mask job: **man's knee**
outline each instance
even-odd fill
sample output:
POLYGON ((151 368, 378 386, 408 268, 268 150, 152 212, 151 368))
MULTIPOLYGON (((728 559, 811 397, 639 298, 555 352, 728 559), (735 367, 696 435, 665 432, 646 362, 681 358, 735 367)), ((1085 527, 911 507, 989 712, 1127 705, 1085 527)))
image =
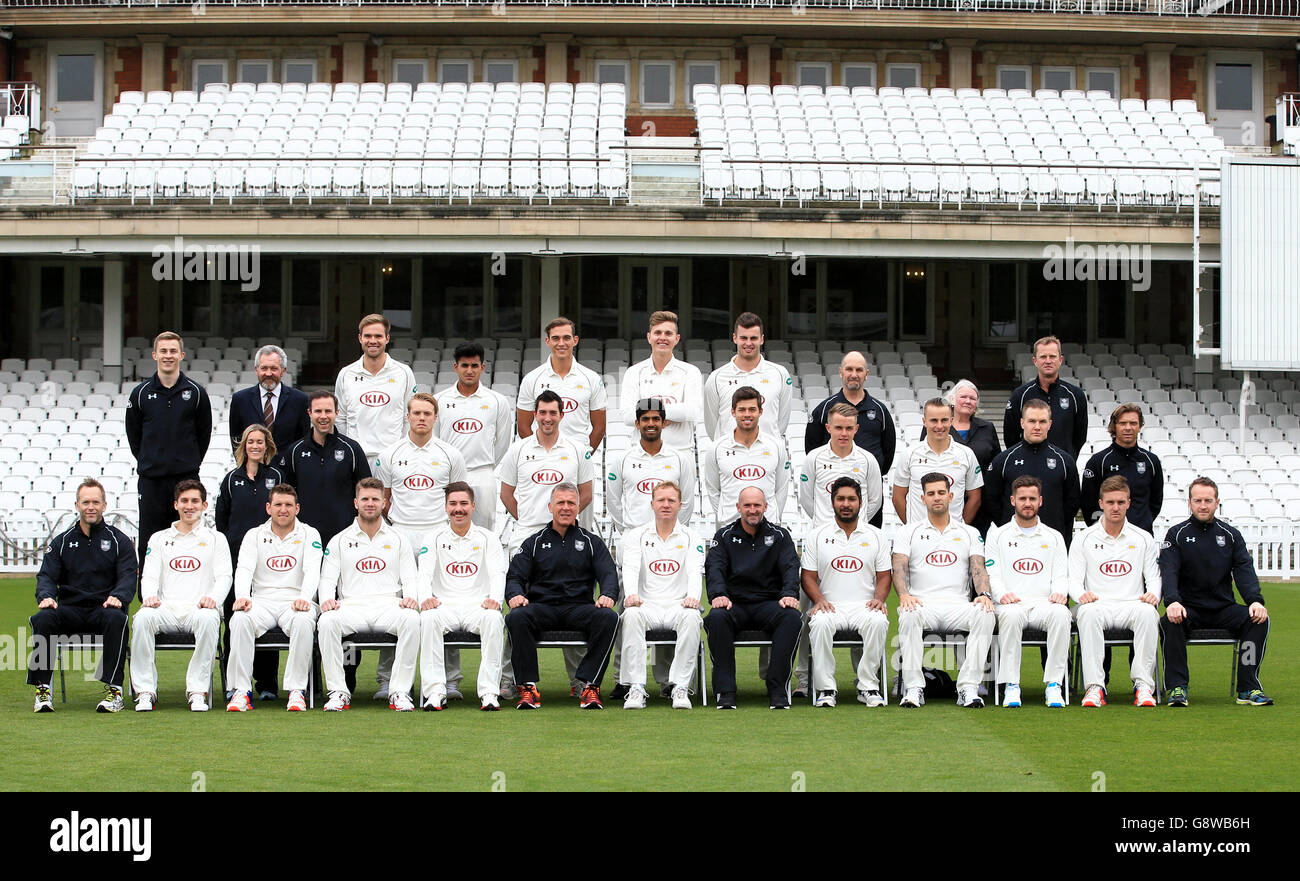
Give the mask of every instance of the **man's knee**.
POLYGON ((704 627, 710 634, 734 632, 735 628, 734 618, 730 610, 721 608, 714 608, 704 619, 704 627))
POLYGON ((906 610, 900 609, 898 616, 899 626, 900 632, 904 632, 909 634, 919 633, 923 627, 923 623, 922 616, 915 610, 906 610))

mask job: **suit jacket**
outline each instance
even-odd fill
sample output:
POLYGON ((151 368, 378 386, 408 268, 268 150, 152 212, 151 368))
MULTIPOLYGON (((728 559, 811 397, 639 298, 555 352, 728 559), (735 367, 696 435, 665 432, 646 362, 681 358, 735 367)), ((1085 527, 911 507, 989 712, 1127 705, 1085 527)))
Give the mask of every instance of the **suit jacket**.
MULTIPOLYGON (((278 411, 271 427, 272 436, 278 451, 284 451, 293 443, 311 433, 308 413, 308 395, 301 390, 282 384, 278 411)), ((263 423, 263 409, 264 393, 259 385, 236 391, 231 399, 229 426, 233 450, 238 444, 246 426, 263 423)))

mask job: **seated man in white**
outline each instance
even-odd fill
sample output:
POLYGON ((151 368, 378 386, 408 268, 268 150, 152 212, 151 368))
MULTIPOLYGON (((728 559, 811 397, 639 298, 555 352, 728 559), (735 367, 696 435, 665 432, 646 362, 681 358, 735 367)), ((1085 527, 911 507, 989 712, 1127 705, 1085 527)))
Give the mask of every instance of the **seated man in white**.
POLYGON ((477 686, 482 711, 499 710, 499 693, 504 647, 504 620, 502 612, 506 570, 505 552, 495 533, 472 522, 476 506, 475 492, 467 482, 457 481, 446 484, 444 504, 448 522, 425 535, 419 558, 419 578, 422 704, 425 711, 437 711, 446 707, 447 681, 444 634, 460 630, 480 635, 481 655, 477 686))
POLYGON ((296 490, 286 483, 272 488, 266 505, 269 521, 246 533, 241 545, 234 581, 235 598, 230 624, 230 652, 227 675, 234 692, 226 710, 236 713, 252 709, 251 694, 255 640, 276 626, 289 637, 290 643, 284 683, 289 692, 287 711, 304 712, 307 708, 306 698, 317 614, 316 596, 324 554, 319 531, 298 519, 300 508, 296 490))
POLYGON ((1064 707, 1061 684, 1066 676, 1070 636, 1071 617, 1068 605, 1068 560, 1064 538, 1059 532, 1041 521, 1038 514, 1043 502, 1041 481, 1032 475, 1021 475, 1012 482, 1009 497, 1014 514, 1009 523, 991 526, 986 537, 985 551, 991 591, 995 600, 998 632, 998 681, 1004 686, 1003 707, 1021 707, 1020 682, 1023 631, 1026 626, 1047 632, 1047 653, 1043 673, 1046 706, 1064 707))
POLYGON ((893 585, 899 596, 899 637, 902 659, 903 695, 899 706, 916 708, 923 704, 922 637, 926 631, 967 631, 966 652, 957 677, 958 705, 974 709, 985 706, 978 692, 989 651, 995 622, 981 538, 977 530, 953 516, 950 509, 952 498, 948 476, 938 471, 925 473, 918 482, 926 517, 905 524, 895 536, 893 551, 893 585), (973 602, 969 593, 973 583, 975 594, 973 602))
POLYGON ((842 476, 834 480, 829 490, 835 518, 812 531, 805 539, 801 565, 801 585, 810 602, 809 636, 814 664, 814 707, 834 707, 836 703, 834 637, 839 630, 855 630, 862 636, 862 652, 856 667, 858 700, 870 708, 886 705, 881 689, 880 664, 889 624, 886 603, 891 585, 891 557, 889 543, 879 530, 861 518, 862 486, 852 477, 842 476))
POLYGON ((691 709, 690 687, 696 671, 703 622, 699 603, 705 556, 703 545, 678 521, 682 506, 681 487, 673 480, 662 481, 653 489, 651 504, 654 517, 651 522, 631 529, 622 536, 622 577, 625 596, 622 620, 622 652, 621 683, 630 687, 624 702, 624 709, 643 709, 647 706, 646 675, 647 652, 646 633, 652 629, 670 629, 676 632, 675 652, 669 674, 673 709, 691 709))
POLYGON ((1074 538, 1069 553, 1069 592, 1077 604, 1075 618, 1078 630, 1085 689, 1081 706, 1096 707, 1105 706, 1104 631, 1109 628, 1131 630, 1134 648, 1130 672, 1134 687, 1134 706, 1155 707, 1154 676, 1159 615, 1156 609, 1163 588, 1158 562, 1159 548, 1152 534, 1126 521, 1130 500, 1130 488, 1124 477, 1116 475, 1105 479, 1100 486, 1101 519, 1074 538))
POLYGON ((174 507, 180 519, 149 538, 141 587, 142 605, 136 613, 132 630, 130 671, 133 690, 137 693, 136 711, 152 711, 157 703, 157 674, 155 660, 155 642, 157 633, 188 633, 194 635, 195 647, 186 673, 186 696, 193 711, 204 712, 209 709, 208 694, 224 599, 231 587, 232 568, 228 545, 223 535, 202 524, 202 516, 208 507, 206 490, 200 481, 191 479, 179 481, 174 489, 174 507))
POLYGON ((329 698, 323 709, 329 712, 349 709, 351 695, 346 685, 342 645, 343 635, 377 630, 398 636, 389 692, 390 708, 400 712, 415 710, 411 695, 419 646, 418 581, 415 553, 399 530, 385 523, 381 514, 384 502, 382 482, 374 477, 358 481, 354 501, 358 518, 328 542, 319 587, 321 614, 318 625, 318 639, 329 698))

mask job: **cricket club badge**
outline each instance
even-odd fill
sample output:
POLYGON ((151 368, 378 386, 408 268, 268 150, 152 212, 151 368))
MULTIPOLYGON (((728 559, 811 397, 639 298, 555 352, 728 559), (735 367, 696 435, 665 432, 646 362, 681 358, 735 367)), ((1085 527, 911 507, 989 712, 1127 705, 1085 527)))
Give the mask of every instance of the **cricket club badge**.
POLYGON ((1062 410, 1068 410, 1070 406, 1070 399, 1067 397, 1061 397, 1059 400, 1059 405, 1062 410))
POLYGON ((192 391, 187 389, 182 391, 182 400, 188 402, 192 397, 192 391))
POLYGON ((1055 469, 1057 466, 1057 460, 1054 458, 1049 458, 1045 461, 1049 469, 1055 469))
POLYGON ((1216 535, 1216 541, 1217 545, 1221 547, 1226 547, 1226 538, 1222 535, 1216 535))
POLYGON ((345 455, 345 451, 341 449, 334 451, 334 457, 336 462, 343 462, 345 455))
POLYGON ((273 488, 276 484, 274 478, 266 478, 264 482, 266 489, 269 490, 273 488))
POLYGON ((574 545, 576 551, 581 551, 585 550, 585 541, 581 540, 575 540, 574 545))
POLYGON ((774 545, 775 537, 776 536, 768 535, 764 537, 764 542, 766 546, 770 547, 774 545))
POLYGON ((1136 462, 1135 465, 1136 470, 1139 475, 1146 473, 1146 462, 1136 462))
MULTIPOLYGON (((108 539, 101 539, 100 543, 101 551, 106 552, 110 551, 112 547, 112 541, 108 539)), ((1222 543, 1222 537, 1220 537, 1220 543, 1222 543)))

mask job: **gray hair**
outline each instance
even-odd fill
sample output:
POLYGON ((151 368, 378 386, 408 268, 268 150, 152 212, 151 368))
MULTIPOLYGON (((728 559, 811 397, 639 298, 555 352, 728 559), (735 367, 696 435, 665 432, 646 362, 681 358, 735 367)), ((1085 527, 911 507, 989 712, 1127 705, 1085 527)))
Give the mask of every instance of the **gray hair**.
POLYGON ((945 397, 948 403, 955 406, 955 401, 957 396, 963 389, 968 388, 975 392, 978 398, 979 392, 978 387, 971 381, 963 378, 959 380, 946 392, 945 397))
POLYGON ((570 492, 580 497, 579 489, 573 482, 565 481, 555 485, 552 489, 551 496, 552 502, 556 495, 561 492, 570 492))
POLYGON ((253 358, 253 369, 255 370, 263 356, 268 355, 276 355, 280 360, 282 368, 287 372, 290 366, 288 357, 284 350, 278 346, 274 345, 265 345, 258 349, 253 358))

